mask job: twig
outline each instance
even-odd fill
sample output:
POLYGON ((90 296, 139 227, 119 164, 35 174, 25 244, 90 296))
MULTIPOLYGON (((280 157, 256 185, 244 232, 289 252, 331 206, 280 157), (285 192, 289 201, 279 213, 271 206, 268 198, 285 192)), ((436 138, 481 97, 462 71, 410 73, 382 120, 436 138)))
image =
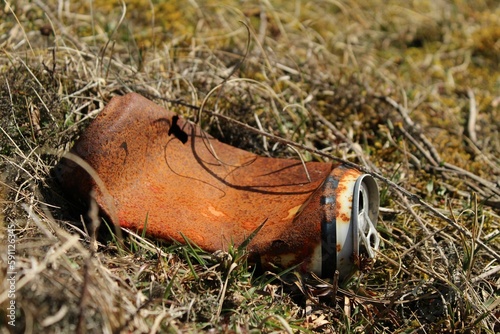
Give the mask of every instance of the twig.
POLYGON ((487 163, 490 168, 496 172, 494 173, 500 173, 500 168, 499 164, 496 163, 489 157, 474 143, 472 141, 469 137, 464 137, 465 141, 466 141, 470 148, 474 153, 474 155, 481 159, 486 163, 487 163))
POLYGON ((442 161, 439 154, 435 148, 425 135, 419 131, 419 128, 413 121, 409 116, 407 110, 405 108, 389 97, 385 96, 376 95, 374 96, 378 98, 392 106, 402 117, 404 122, 407 127, 413 129, 418 132, 417 134, 419 139, 422 141, 429 151, 432 156, 434 161, 438 162, 438 163, 442 161))
POLYGON ((434 233, 431 233, 424 223, 421 219, 413 209, 407 199, 400 194, 398 194, 404 204, 409 212, 410 212, 427 236, 438 250, 444 262, 447 267, 449 266, 448 258, 447 257, 444 253, 441 247, 440 248, 434 237, 434 233))
MULTIPOLYGON (((434 232, 428 235, 412 245, 411 247, 407 248, 404 252, 399 255, 402 259, 404 257, 411 252, 420 247, 423 243, 432 238, 433 240, 431 241, 435 242, 434 237, 434 235, 438 234, 443 235, 450 239, 452 238, 443 231, 448 227, 444 227, 440 229, 434 229, 434 232)), ((446 257, 446 262, 448 266, 448 263, 447 259, 446 257)))
POLYGON ((365 154, 360 150, 358 146, 354 145, 354 143, 340 131, 334 126, 334 124, 329 121, 321 114, 315 110, 311 110, 311 113, 317 118, 333 132, 333 134, 344 142, 348 144, 350 148, 354 151, 356 155, 365 166, 369 166, 374 171, 380 172, 380 170, 372 163, 365 158, 365 154))
POLYGON ((83 268, 84 274, 82 286, 80 299, 78 307, 79 308, 77 324, 75 332, 81 334, 86 332, 85 324, 86 316, 86 308, 90 293, 88 288, 90 280, 90 276, 91 258, 95 252, 92 251, 90 256, 85 259, 83 268))
MULTIPOLYGON (((437 151, 430 141, 420 132, 418 133, 418 137, 424 144, 427 148, 428 152, 412 137, 410 133, 405 130, 403 126, 399 128, 405 136, 422 152, 426 158, 432 164, 434 169, 442 171, 448 171, 467 176, 467 177, 476 181, 491 190, 492 193, 500 196, 500 191, 495 184, 480 177, 459 167, 444 161, 441 159, 437 151), (440 167, 446 168, 446 170, 440 167)), ((406 109, 391 98, 384 96, 376 96, 380 99, 391 105, 402 117, 406 126, 414 129, 418 128, 417 126, 409 116, 406 109)), ((477 114, 475 103, 474 93, 469 88, 468 92, 471 103, 471 108, 470 115, 477 114)), ((474 115, 469 117, 469 128, 471 127, 470 123, 475 123, 476 116, 474 115)), ((475 140, 470 136, 471 141, 477 146, 475 140)), ((483 192, 485 197, 491 196, 483 192)))
POLYGON ((456 174, 463 175, 478 182, 484 186, 491 190, 491 192, 499 196, 500 196, 500 189, 492 182, 486 180, 476 175, 476 174, 472 173, 450 163, 444 162, 442 166, 448 169, 448 171, 452 171, 456 173, 456 174))
MULTIPOLYGON (((362 296, 350 291, 337 286, 337 287, 314 274, 315 273, 311 273, 312 277, 323 286, 327 288, 331 291, 337 291, 344 295, 344 296, 352 298, 360 302, 365 302, 369 303, 385 305, 392 304, 402 304, 407 302, 405 301, 397 301, 394 299, 394 295, 385 299, 366 297, 368 296, 362 296)), ((305 288, 302 282, 303 287, 299 287, 304 293, 305 288)), ((309 292, 307 293, 311 299, 312 297, 309 292)), ((300 285, 296 283, 297 287, 300 285)))
POLYGON ((297 154, 301 162, 305 173, 308 180, 308 182, 312 182, 306 163, 301 153, 293 146, 287 146, 291 149, 297 154))
POLYGON ((497 273, 500 271, 500 265, 497 265, 491 269, 471 279, 471 283, 473 284, 488 277, 497 273))
MULTIPOLYGON (((376 255, 381 257, 392 265, 399 270, 398 271, 398 272, 401 271, 410 276, 411 274, 412 273, 405 268, 404 268, 402 264, 397 262, 379 250, 375 250, 375 252, 378 254, 376 255)), ((397 257, 402 258, 401 254, 397 257)))
POLYGON ((418 142, 403 126, 399 126, 398 128, 403 134, 425 157, 434 167, 438 166, 438 163, 426 149, 421 145, 418 142))
POLYGON ((469 113, 467 125, 467 132, 468 136, 475 146, 480 147, 477 143, 477 139, 475 127, 476 127, 477 114, 477 110, 475 97, 474 93, 472 89, 468 88, 467 90, 467 94, 469 98, 469 113))

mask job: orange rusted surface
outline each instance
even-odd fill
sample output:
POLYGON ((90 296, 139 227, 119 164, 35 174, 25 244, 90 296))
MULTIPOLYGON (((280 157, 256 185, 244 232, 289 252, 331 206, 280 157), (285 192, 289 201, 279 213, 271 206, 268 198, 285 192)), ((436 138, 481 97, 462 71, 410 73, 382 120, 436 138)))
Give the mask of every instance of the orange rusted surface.
MULTIPOLYGON (((71 151, 86 161, 95 171, 105 186, 100 185, 76 163, 64 158, 59 167, 59 179, 68 191, 86 198, 93 189, 96 200, 104 214, 116 224, 140 232, 147 221, 147 234, 157 238, 182 241, 181 233, 207 251, 226 249, 230 243, 239 244, 266 219, 266 224, 249 246, 250 251, 267 261, 288 266, 300 263, 306 267, 315 253, 321 252, 322 224, 334 220, 338 210, 335 195, 325 182, 328 175, 340 178, 351 172, 360 175, 358 171, 336 169, 333 164, 312 162, 306 164, 311 179, 310 183, 301 161, 262 157, 222 143, 203 132, 196 126, 180 118, 174 113, 137 94, 132 93, 122 97, 115 97, 86 130, 71 151), (333 196, 333 200, 325 200, 326 196, 333 196)), ((337 217, 345 221, 349 217, 337 217)))

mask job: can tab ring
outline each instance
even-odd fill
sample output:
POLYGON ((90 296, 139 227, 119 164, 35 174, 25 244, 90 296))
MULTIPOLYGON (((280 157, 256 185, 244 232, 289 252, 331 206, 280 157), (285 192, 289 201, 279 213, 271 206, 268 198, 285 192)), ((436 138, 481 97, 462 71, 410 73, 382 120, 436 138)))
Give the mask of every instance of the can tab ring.
POLYGON ((357 179, 354 187, 353 200, 353 210, 352 214, 354 255, 359 256, 364 255, 374 259, 380 243, 380 238, 376 229, 377 220, 379 208, 379 196, 378 187, 372 176, 365 174, 357 179))

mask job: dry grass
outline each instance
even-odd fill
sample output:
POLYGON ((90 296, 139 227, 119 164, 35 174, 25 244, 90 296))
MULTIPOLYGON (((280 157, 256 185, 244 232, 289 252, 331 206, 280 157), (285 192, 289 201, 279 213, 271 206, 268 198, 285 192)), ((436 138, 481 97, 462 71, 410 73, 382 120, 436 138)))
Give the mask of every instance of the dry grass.
MULTIPOLYGON (((0 252, 0 331, 105 333, 194 332, 461 332, 500 332, 500 246, 500 107, 500 10, 493 1, 414 1, 409 4, 398 1, 280 1, 276 2, 198 1, 156 3, 136 0, 123 3, 96 0, 80 4, 61 1, 5 1, 0 16, 0 138, 2 245, 15 238, 16 328, 6 326, 9 302, 8 249, 0 252), (212 134, 225 142, 266 155, 297 157, 295 150, 216 117, 219 113, 280 137, 317 150, 300 150, 305 159, 328 160, 336 157, 354 162, 378 176, 382 198, 379 231, 383 241, 375 266, 339 288, 319 279, 290 273, 256 275, 247 265, 243 249, 232 249, 228 257, 216 258, 191 245, 167 245, 132 234, 120 243, 109 229, 98 241, 97 251, 91 250, 94 241, 81 221, 78 203, 67 202, 49 173, 61 155, 112 96, 130 91, 139 92, 193 120, 201 103, 214 114, 203 113, 202 124, 212 134)), ((99 222, 91 207, 87 219, 99 222)))

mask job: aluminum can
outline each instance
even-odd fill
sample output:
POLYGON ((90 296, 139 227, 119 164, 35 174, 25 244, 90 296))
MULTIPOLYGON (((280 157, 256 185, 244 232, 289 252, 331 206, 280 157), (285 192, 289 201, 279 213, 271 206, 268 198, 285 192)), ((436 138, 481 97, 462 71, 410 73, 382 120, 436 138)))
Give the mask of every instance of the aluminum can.
POLYGON ((114 98, 81 135, 67 157, 62 159, 56 169, 56 174, 66 192, 86 201, 95 200, 99 206, 101 214, 114 224, 139 233, 144 230, 151 237, 166 240, 184 242, 186 238, 208 252, 213 252, 242 244, 263 224, 260 230, 248 245, 249 258, 267 269, 285 268, 296 266, 300 271, 313 272, 324 277, 332 277, 337 269, 342 280, 349 277, 356 271, 356 258, 363 256, 373 258, 379 242, 376 226, 379 202, 379 195, 376 182, 371 176, 345 165, 320 162, 303 163, 299 160, 264 157, 225 144, 210 136, 194 124, 181 118, 176 114, 135 93, 114 98))

